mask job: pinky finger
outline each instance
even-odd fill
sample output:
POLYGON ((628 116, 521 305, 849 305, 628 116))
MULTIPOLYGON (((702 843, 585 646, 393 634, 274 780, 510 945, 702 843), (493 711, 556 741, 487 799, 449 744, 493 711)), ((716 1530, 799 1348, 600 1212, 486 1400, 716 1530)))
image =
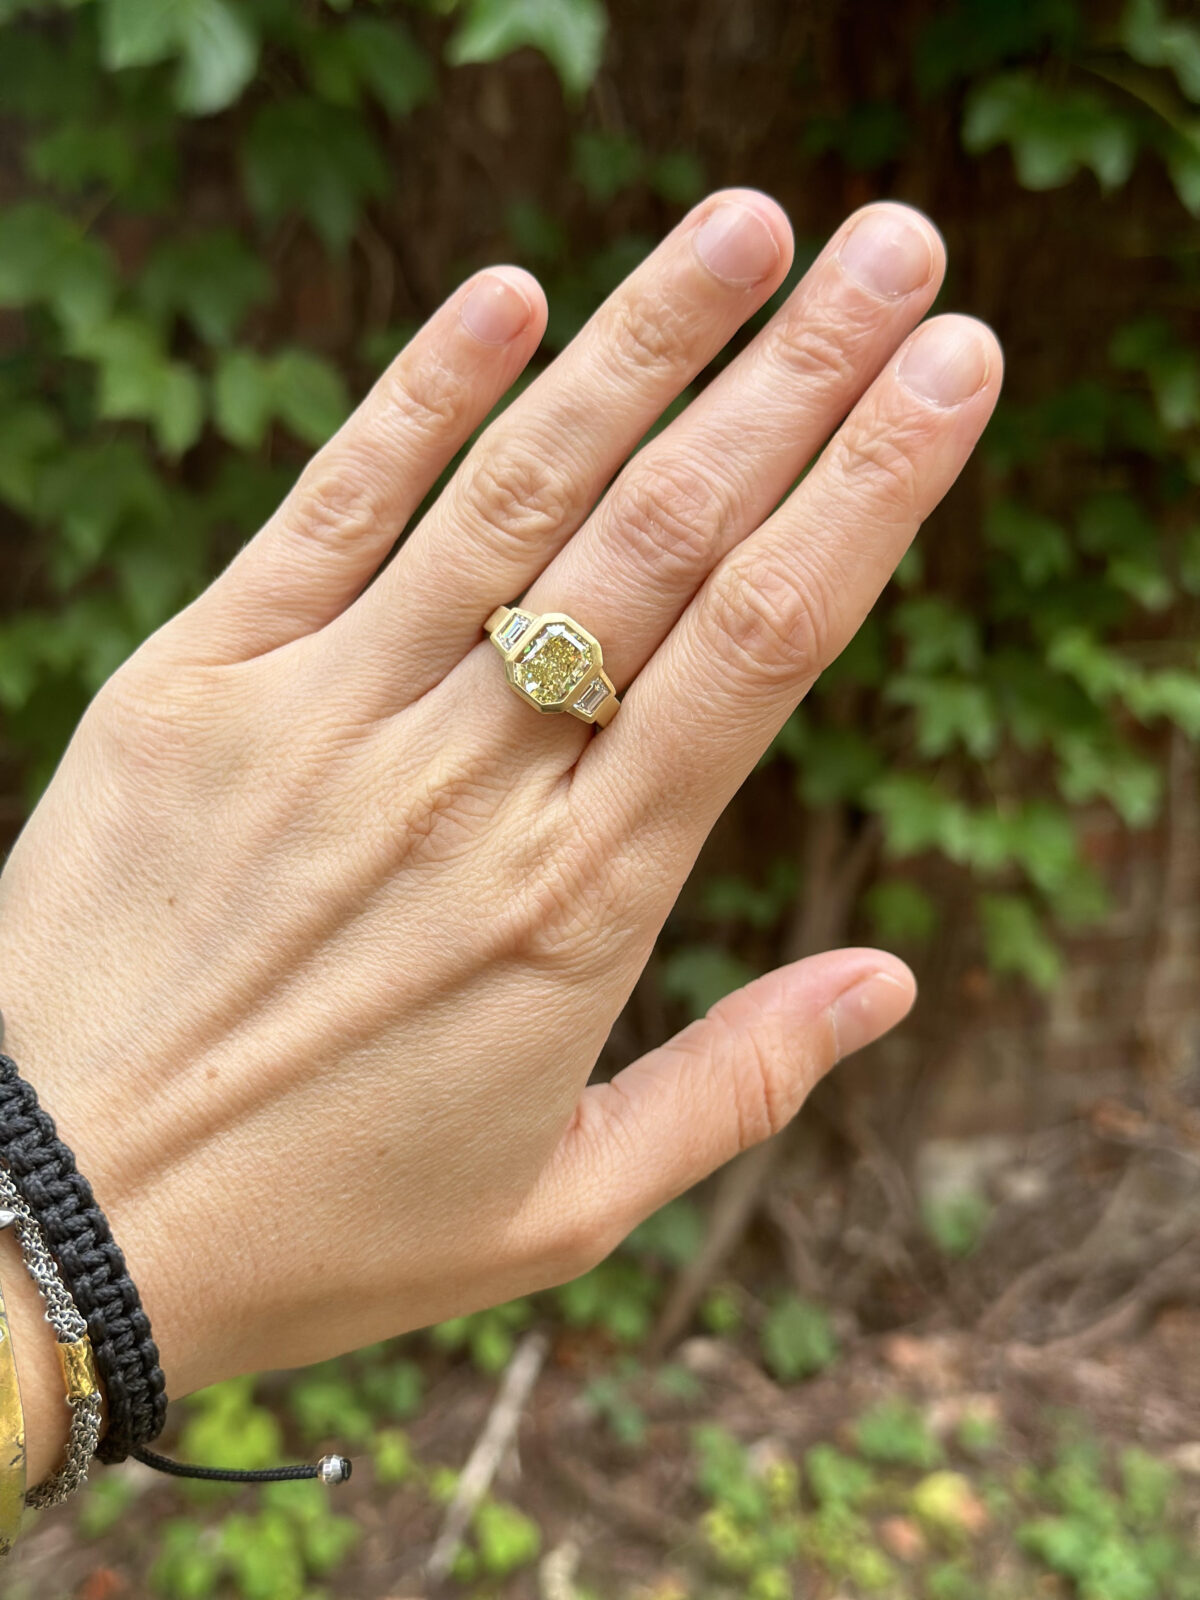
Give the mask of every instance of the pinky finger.
POLYGON ((373 577, 418 506, 456 452, 519 375, 539 343, 546 321, 545 297, 535 279, 519 268, 491 267, 461 286, 412 339, 341 429, 311 461, 280 508, 208 590, 173 625, 204 641, 209 659, 245 659, 323 627, 343 611, 373 577))

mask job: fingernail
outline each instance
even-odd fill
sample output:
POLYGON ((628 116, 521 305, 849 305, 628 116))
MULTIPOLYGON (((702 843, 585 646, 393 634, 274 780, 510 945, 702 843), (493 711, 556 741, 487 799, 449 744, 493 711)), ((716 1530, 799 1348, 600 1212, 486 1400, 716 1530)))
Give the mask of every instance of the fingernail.
POLYGON ((928 282, 933 272, 933 253, 926 230, 894 210, 870 211, 853 227, 838 251, 838 258, 845 271, 859 284, 881 296, 900 297, 911 293, 928 282))
POLYGON ((761 216, 752 208, 727 201, 709 215, 694 235, 694 248, 701 261, 716 277, 729 284, 752 285, 766 278, 779 264, 780 251, 773 233, 761 216))
POLYGON ((899 1022, 909 1011, 912 1001, 912 988, 889 974, 878 972, 856 982, 835 1001, 829 1013, 834 1033, 838 1061, 876 1040, 899 1022))
POLYGON ((932 404, 949 407, 963 403, 980 389, 988 377, 989 361, 985 343, 978 329, 966 319, 940 318, 918 331, 905 350, 898 368, 898 376, 915 395, 932 404))
POLYGON ((462 305, 460 313, 463 323, 475 337, 486 344, 502 345, 513 339, 529 321, 531 309, 525 297, 507 281, 495 275, 487 275, 474 284, 462 305))

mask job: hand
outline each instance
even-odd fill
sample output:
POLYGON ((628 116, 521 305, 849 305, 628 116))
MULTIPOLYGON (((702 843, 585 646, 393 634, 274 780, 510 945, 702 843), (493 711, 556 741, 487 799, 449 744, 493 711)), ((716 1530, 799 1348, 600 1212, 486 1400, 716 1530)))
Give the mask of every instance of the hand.
POLYGON ((791 1118, 822 1071, 896 1022, 912 1003, 912 977, 896 959, 861 949, 805 960, 758 979, 606 1084, 585 1087, 599 1051, 711 826, 798 700, 856 630, 922 520, 957 476, 995 401, 1002 363, 994 338, 970 318, 939 317, 912 334, 940 286, 943 246, 924 217, 892 204, 852 216, 755 341, 607 485, 661 411, 783 281, 792 245, 783 212, 761 193, 710 196, 621 286, 562 355, 486 431, 388 566, 385 559, 432 483, 533 354, 546 319, 539 286, 515 267, 485 272, 453 293, 304 474, 280 510, 200 598, 148 640, 100 691, 0 878, 0 998, 14 1055, 91 1180, 150 1312, 172 1395, 248 1369, 304 1363, 566 1279, 596 1263, 643 1216, 791 1118), (481 623, 497 604, 522 596, 532 610, 566 610, 599 637, 624 704, 608 729, 537 714, 512 693, 481 623), (833 434, 799 488, 788 485, 833 434))

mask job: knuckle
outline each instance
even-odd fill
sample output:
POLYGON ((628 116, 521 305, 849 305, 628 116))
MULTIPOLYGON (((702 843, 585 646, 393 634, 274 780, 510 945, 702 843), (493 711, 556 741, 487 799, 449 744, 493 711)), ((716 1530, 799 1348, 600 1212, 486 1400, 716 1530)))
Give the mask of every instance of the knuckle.
POLYGON ((383 418, 424 435, 441 436, 455 427, 465 413, 468 387, 464 374, 444 361, 426 355, 414 362, 401 357, 380 379, 383 418))
POLYGON ((603 1210, 597 1213, 590 1208, 571 1212, 557 1227, 553 1250, 552 1279, 557 1282, 565 1282, 589 1272, 609 1256, 621 1242, 625 1230, 617 1225, 612 1215, 603 1210))
POLYGON ((604 828, 585 829, 550 808, 545 822, 527 838, 525 859, 505 913, 507 947, 534 969, 566 982, 587 981, 622 959, 646 875, 626 851, 610 846, 604 828))
POLYGON ((710 630, 732 671, 760 682, 789 682, 816 676, 824 665, 832 607, 813 577, 796 570, 783 570, 776 556, 760 558, 750 582, 731 564, 716 571, 709 598, 710 630))
POLYGON ((571 524, 576 510, 573 496, 565 480, 524 447, 509 444, 498 450, 481 452, 476 459, 468 459, 461 490, 474 518, 501 543, 525 549, 538 545, 571 524))
POLYGON ((282 513, 288 532, 324 552, 353 551, 374 527, 378 519, 381 494, 375 470, 344 454, 327 457, 323 451, 306 468, 282 513))
POLYGON ((651 300, 637 294, 625 294, 617 300, 606 315, 601 333, 601 349, 610 352, 610 359, 623 369, 631 364, 641 370, 656 373, 673 371, 683 359, 690 342, 689 331, 679 310, 664 300, 651 300))
POLYGON ((167 675, 145 670, 133 656, 106 680, 89 709, 88 721, 102 732, 114 752, 145 765, 166 766, 182 754, 193 752, 198 741, 209 735, 224 700, 214 692, 219 669, 192 668, 167 675))
POLYGON ((725 1010, 726 1002, 719 1002, 708 1013, 706 1024, 717 1026, 721 1034, 714 1051, 718 1059, 724 1054, 731 1063, 731 1079, 738 1151, 743 1151, 779 1133, 796 1113, 800 1098, 791 1074, 786 1069, 786 1057, 777 1030, 765 1030, 761 1017, 741 1027, 725 1010))
POLYGON ((776 361, 785 368, 789 376, 806 384, 816 383, 829 390, 846 391, 858 385, 858 373, 852 340, 847 338, 843 319, 829 316, 814 315, 811 309, 796 308, 799 314, 785 317, 769 347, 776 361))
POLYGON ((445 864, 477 850, 481 827, 486 826, 495 811, 495 798, 486 779, 471 761, 451 751, 443 751, 425 767, 420 776, 404 786, 391 834, 406 868, 430 861, 445 864))
POLYGON ((874 426, 848 428, 838 435, 832 450, 834 467, 839 481, 852 496, 869 498, 875 515, 881 509, 890 521, 908 522, 919 515, 921 477, 918 463, 920 440, 913 429, 874 426))
POLYGON ((639 569, 655 576, 661 574, 670 582, 676 579, 693 580, 710 565, 716 533, 726 517, 733 514, 732 496, 715 473, 705 473, 683 460, 666 460, 631 469, 618 487, 613 506, 613 520, 617 536, 634 556, 639 569))

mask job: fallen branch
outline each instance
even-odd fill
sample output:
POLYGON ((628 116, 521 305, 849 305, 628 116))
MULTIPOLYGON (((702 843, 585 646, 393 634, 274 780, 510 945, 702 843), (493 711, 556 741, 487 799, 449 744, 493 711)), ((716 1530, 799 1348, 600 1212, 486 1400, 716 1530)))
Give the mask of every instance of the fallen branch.
POLYGON ((1070 1334, 1034 1348, 1038 1359, 1047 1360, 1074 1358, 1086 1354, 1102 1345, 1130 1334, 1161 1305, 1183 1292, 1194 1297, 1197 1277, 1197 1247, 1195 1239, 1190 1239, 1147 1272, 1140 1282, 1107 1309, 1103 1315, 1086 1326, 1070 1334))
POLYGON ((462 1472, 425 1570, 428 1580, 439 1584, 448 1574, 477 1509, 487 1493, 514 1440, 522 1414, 538 1378, 547 1353, 548 1340, 536 1330, 526 1335, 510 1359, 486 1423, 462 1472))

